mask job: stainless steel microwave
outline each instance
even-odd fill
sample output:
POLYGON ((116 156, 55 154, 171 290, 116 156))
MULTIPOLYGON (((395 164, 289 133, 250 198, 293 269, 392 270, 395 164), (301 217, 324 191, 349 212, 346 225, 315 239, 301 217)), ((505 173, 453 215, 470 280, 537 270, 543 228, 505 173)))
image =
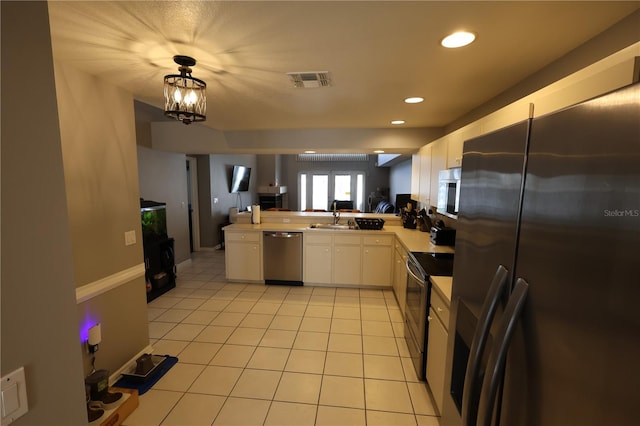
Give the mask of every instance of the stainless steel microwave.
POLYGON ((448 216, 457 217, 459 206, 460 188, 461 168, 451 168, 439 172, 438 198, 437 201, 437 211, 448 216))

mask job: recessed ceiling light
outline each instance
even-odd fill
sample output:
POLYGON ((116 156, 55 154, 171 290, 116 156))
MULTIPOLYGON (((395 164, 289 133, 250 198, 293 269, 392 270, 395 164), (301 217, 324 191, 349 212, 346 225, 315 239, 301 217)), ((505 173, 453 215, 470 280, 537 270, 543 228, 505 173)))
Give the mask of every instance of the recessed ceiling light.
POLYGON ((306 154, 314 154, 317 152, 312 150, 308 150, 303 152, 306 154))
POLYGON ((471 44, 476 38, 475 34, 470 32, 460 31, 449 35, 441 41, 441 45, 447 48, 457 48, 465 46, 471 44))
POLYGON ((374 150, 373 152, 377 154, 381 154, 385 152, 384 150, 374 150))
POLYGON ((397 125, 405 124, 405 120, 394 120, 390 122, 392 123, 390 124, 397 125))
POLYGON ((411 104, 416 103, 420 103, 424 101, 424 98, 420 97, 409 97, 404 100, 405 103, 409 103, 411 104))

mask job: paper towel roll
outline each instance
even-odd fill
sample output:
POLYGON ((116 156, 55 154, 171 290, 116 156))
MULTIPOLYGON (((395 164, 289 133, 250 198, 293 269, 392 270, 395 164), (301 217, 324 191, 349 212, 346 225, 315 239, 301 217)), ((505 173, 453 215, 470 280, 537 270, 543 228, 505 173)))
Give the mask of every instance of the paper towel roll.
POLYGON ((254 224, 260 224, 260 205, 253 205, 251 211, 251 223, 254 224))

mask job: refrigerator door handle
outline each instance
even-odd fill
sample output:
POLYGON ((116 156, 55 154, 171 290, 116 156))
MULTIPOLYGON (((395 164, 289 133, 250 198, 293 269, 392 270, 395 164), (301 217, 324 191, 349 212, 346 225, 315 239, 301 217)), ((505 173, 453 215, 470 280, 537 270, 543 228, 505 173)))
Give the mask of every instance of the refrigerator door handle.
POLYGON ((476 426, 479 394, 483 372, 480 371, 483 355, 493 319, 499 303, 506 292, 509 275, 508 271, 503 265, 499 265, 497 269, 482 307, 481 313, 473 337, 465 375, 464 383, 462 407, 462 424, 465 426, 476 426))
POLYGON ((496 396, 504 375, 504 369, 508 350, 515 326, 521 315, 527 295, 529 285, 524 279, 518 278, 508 302, 505 308, 504 315, 500 324, 496 337, 497 344, 493 347, 488 360, 487 367, 481 390, 477 426, 491 426, 495 404, 496 396))

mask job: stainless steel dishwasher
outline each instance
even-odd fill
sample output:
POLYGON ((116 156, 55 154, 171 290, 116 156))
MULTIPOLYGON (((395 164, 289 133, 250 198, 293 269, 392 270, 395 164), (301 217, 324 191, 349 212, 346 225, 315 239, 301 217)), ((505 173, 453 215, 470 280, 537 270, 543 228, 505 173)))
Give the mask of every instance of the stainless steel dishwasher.
POLYGON ((263 232, 263 254, 264 274, 265 284, 299 285, 303 285, 302 276, 302 256, 303 244, 302 246, 303 234, 300 232, 263 232))

